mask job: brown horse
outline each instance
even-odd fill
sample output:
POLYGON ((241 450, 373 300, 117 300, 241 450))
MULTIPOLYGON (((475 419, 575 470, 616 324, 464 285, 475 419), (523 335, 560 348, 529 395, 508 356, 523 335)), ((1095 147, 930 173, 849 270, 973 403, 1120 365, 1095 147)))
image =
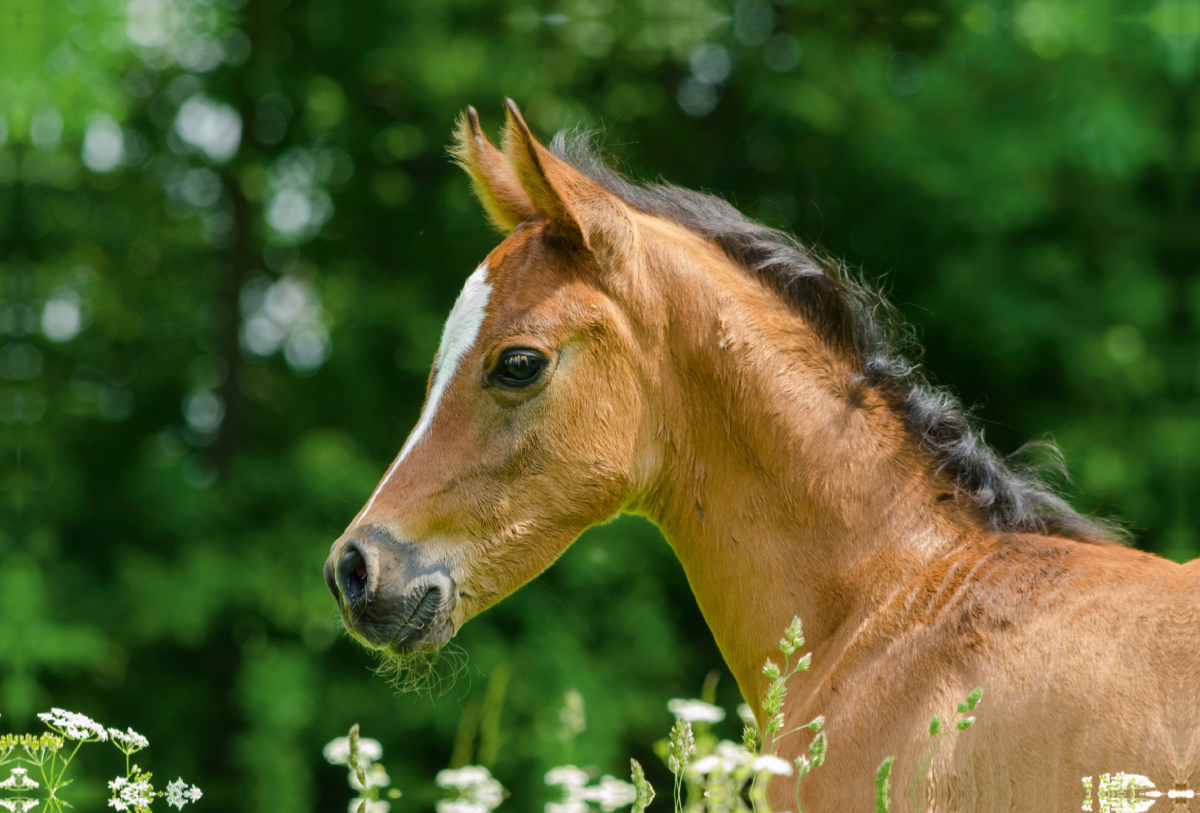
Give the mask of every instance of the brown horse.
MULTIPOLYGON (((917 781, 926 811, 1051 811, 1080 809, 1081 777, 1120 771, 1147 775, 1160 789, 1200 789, 1199 571, 1115 544, 1112 530, 1077 513, 1030 473, 988 449, 954 397, 930 386, 900 354, 886 304, 837 265, 814 258, 790 237, 751 222, 719 199, 672 187, 635 185, 607 168, 577 138, 539 145, 510 101, 502 151, 490 145, 469 109, 455 150, 491 219, 507 236, 470 277, 447 321, 419 422, 367 504, 333 546, 325 572, 347 628, 357 640, 397 656, 438 649, 468 620, 540 573, 586 528, 624 511, 647 516, 661 528, 681 561, 697 601, 745 698, 757 709, 767 682, 760 670, 794 615, 804 620, 814 668, 792 682, 787 729, 824 713, 830 743, 826 765, 805 779, 802 801, 808 810, 869 810, 876 766, 895 753, 894 785, 917 781), (923 777, 916 776, 928 722, 980 684, 987 689, 976 726, 949 739, 923 777)), ((782 779, 771 785, 774 809, 789 809, 793 791, 782 779)), ((785 739, 782 754, 793 758, 807 742, 785 739)))

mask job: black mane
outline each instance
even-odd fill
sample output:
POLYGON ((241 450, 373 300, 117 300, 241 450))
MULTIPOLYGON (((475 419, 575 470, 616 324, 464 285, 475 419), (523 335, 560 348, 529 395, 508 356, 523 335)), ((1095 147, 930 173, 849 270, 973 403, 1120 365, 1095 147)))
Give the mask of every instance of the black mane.
POLYGON ((717 243, 731 259, 785 296, 808 319, 820 327, 831 342, 855 354, 865 380, 883 393, 903 418, 917 443, 930 455, 938 469, 949 473, 959 494, 970 499, 986 513, 989 526, 995 531, 1049 533, 1084 541, 1116 541, 1120 533, 1108 524, 1077 512, 1052 487, 1039 478, 1039 470, 1016 459, 1033 450, 1040 450, 1053 467, 1065 472, 1061 452, 1051 443, 1029 443, 1007 458, 999 456, 986 442, 957 396, 928 382, 919 363, 920 349, 895 309, 879 291, 859 279, 841 263, 815 256, 790 235, 751 221, 723 199, 666 184, 636 184, 605 164, 587 132, 559 133, 549 149, 638 211, 667 219, 717 243))

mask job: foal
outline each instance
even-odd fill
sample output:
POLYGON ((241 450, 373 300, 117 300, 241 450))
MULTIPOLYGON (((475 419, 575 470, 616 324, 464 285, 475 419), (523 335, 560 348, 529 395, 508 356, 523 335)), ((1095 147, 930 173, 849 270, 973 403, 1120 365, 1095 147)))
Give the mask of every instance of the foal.
MULTIPOLYGON (((661 528, 683 565, 697 601, 745 698, 757 709, 767 682, 760 669, 794 615, 804 620, 814 668, 791 684, 787 729, 824 714, 830 743, 826 764, 802 785, 806 810, 870 810, 874 770, 887 755, 898 755, 893 774, 897 788, 918 780, 926 811, 1078 810, 1082 777, 1121 771, 1147 775, 1159 788, 1200 789, 1200 657, 1194 644, 1200 617, 1196 570, 1113 544, 1109 532, 984 446, 952 396, 928 386, 888 340, 885 305, 834 265, 815 260, 789 237, 756 225, 718 199, 667 186, 636 186, 606 168, 579 143, 539 145, 510 101, 502 151, 490 145, 469 109, 455 150, 492 222, 508 235, 469 278, 445 325, 421 418, 372 496, 331 550, 325 575, 352 636, 397 657, 441 647, 465 622, 547 568, 584 529, 623 511, 647 516, 661 528), (916 776, 928 722, 980 684, 988 694, 974 727, 951 738, 922 777, 916 776)), ((773 808, 786 810, 794 790, 782 778, 771 784, 773 808)), ((782 756, 791 758, 809 744, 799 736, 784 741, 782 756)))

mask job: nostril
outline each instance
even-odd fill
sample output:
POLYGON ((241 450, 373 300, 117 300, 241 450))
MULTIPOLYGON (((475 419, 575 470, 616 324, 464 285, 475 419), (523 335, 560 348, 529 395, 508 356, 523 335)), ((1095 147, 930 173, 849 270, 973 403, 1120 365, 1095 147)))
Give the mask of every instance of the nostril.
POLYGON ((360 550, 356 547, 351 547, 342 557, 339 563, 337 576, 340 588, 347 600, 353 604, 361 603, 366 597, 369 571, 367 563, 360 550))

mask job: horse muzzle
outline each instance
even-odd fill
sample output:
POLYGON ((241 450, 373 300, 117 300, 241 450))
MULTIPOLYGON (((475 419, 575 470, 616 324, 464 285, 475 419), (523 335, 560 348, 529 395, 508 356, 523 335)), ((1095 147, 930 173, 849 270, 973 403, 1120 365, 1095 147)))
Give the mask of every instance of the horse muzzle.
POLYGON ((325 566, 325 581, 336 599, 343 622, 352 636, 369 646, 398 656, 420 651, 434 651, 446 644, 455 631, 450 616, 457 601, 457 588, 445 563, 423 563, 415 544, 396 541, 388 531, 370 525, 335 543, 325 566))

